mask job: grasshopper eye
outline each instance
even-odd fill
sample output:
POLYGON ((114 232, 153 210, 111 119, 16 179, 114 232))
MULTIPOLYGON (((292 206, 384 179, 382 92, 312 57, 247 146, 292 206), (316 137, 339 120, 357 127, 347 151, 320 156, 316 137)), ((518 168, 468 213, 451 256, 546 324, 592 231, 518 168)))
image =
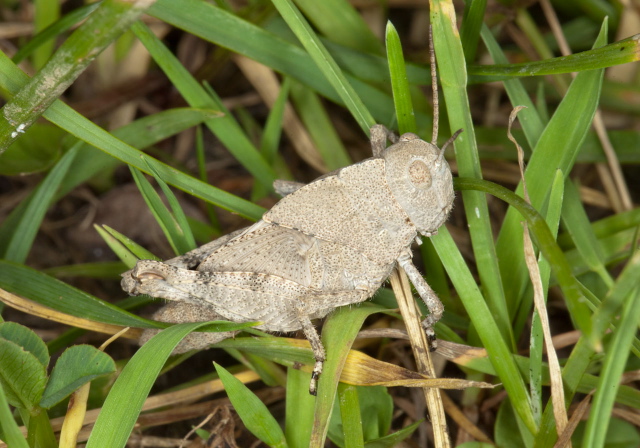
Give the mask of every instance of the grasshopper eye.
POLYGON ((415 160, 409 165, 408 172, 410 180, 416 188, 425 189, 430 188, 432 181, 432 177, 428 165, 424 161, 420 160, 415 160))

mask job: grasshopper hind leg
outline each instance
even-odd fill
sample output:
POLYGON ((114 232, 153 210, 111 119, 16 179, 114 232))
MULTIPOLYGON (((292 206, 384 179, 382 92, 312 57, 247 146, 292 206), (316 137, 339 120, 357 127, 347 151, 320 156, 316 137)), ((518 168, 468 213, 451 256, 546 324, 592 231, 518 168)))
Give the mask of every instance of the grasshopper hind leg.
POLYGON ((318 333, 311 321, 308 314, 303 309, 298 309, 298 318, 305 336, 310 343, 316 362, 313 370, 309 389, 309 393, 315 397, 317 394, 317 386, 319 377, 322 372, 324 363, 326 356, 325 350, 318 333))

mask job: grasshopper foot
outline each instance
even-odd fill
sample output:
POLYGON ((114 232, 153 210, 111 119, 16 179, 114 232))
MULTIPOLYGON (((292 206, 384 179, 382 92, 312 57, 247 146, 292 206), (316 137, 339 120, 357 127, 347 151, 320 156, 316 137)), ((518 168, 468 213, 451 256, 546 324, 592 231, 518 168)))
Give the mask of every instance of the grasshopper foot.
POLYGON ((311 378, 309 389, 309 393, 313 396, 317 396, 317 386, 319 377, 322 370, 322 363, 317 362, 313 372, 311 378))

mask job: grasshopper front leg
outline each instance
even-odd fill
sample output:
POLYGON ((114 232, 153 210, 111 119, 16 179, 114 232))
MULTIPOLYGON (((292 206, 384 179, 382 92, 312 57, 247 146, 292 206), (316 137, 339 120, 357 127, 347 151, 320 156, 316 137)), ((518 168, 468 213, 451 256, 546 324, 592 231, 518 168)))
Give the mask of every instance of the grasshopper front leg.
POLYGON ((434 351, 437 349, 437 341, 433 327, 441 318, 444 311, 444 306, 433 290, 424 279, 412 262, 411 252, 407 251, 402 254, 398 259, 398 263, 405 271, 408 277, 423 301, 427 306, 430 314, 421 322, 427 336, 431 350, 434 351))

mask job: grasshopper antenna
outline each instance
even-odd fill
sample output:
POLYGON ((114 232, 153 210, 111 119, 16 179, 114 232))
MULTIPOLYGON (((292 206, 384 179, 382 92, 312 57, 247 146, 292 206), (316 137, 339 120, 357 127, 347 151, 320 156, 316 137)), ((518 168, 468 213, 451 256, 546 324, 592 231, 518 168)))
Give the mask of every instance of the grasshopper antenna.
POLYGON ((433 41, 432 26, 429 24, 429 42, 430 64, 432 82, 433 108, 433 130, 431 143, 437 147, 439 118, 439 103, 438 92, 437 77, 435 55, 433 41))
POLYGON ((454 142, 459 135, 463 132, 463 129, 459 129, 445 142, 443 146, 440 150, 440 155, 439 153, 438 160, 439 160, 444 157, 444 154, 447 147, 454 142))

